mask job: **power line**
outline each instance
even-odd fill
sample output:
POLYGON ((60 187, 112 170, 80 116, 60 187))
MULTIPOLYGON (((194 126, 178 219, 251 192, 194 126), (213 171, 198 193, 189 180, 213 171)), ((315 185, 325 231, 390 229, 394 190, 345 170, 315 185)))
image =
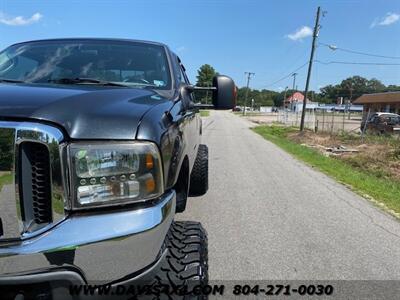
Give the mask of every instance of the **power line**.
POLYGON ((400 57, 396 56, 390 56, 374 54, 358 51, 342 48, 336 46, 336 45, 321 43, 318 44, 325 46, 334 51, 338 50, 341 51, 350 53, 355 54, 373 57, 376 57, 390 59, 400 59, 400 57))
POLYGON ((326 65, 335 64, 355 65, 369 65, 392 66, 396 66, 400 65, 400 63, 390 63, 372 62, 357 62, 339 61, 330 61, 326 62, 318 60, 315 60, 315 62, 326 65))
POLYGON ((281 78, 272 83, 269 84, 264 87, 267 87, 272 86, 290 77, 295 73, 306 66, 309 63, 307 62, 305 63, 293 71, 281 78))
MULTIPOLYGON (((388 66, 395 66, 400 65, 400 63, 393 63, 371 62, 357 62, 335 61, 330 61, 326 62, 318 60, 313 60, 316 62, 325 65, 335 64, 354 65, 367 65, 388 66)), ((288 74, 281 78, 271 83, 266 85, 265 87, 269 87, 274 85, 290 77, 295 73, 305 67, 308 63, 309 62, 307 62, 302 65, 288 74)), ((364 53, 350 50, 348 50, 358 54, 366 55, 384 58, 399 59, 400 59, 400 57, 384 56, 364 53)), ((330 45, 322 43, 319 44, 321 44, 329 47, 330 45)), ((346 50, 348 49, 336 48, 342 50, 346 50)))

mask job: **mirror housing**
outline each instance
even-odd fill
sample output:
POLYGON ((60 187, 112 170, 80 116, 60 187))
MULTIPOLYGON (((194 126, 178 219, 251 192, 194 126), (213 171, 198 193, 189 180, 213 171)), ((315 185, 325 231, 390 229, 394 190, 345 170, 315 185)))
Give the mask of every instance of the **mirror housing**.
POLYGON ((214 86, 212 100, 213 104, 216 109, 231 109, 236 106, 236 102, 237 90, 236 86, 234 82, 230 77, 223 75, 218 75, 213 78, 213 88, 214 86))

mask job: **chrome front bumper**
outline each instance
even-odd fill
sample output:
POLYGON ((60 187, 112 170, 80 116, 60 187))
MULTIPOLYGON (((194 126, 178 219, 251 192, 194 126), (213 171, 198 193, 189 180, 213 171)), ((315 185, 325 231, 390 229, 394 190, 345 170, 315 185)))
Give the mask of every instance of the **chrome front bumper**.
POLYGON ((13 245, 0 245, 0 283, 10 277, 43 272, 49 272, 53 270, 63 268, 75 271, 83 276, 84 280, 88 283, 109 283, 123 278, 144 269, 156 261, 174 216, 176 196, 174 191, 169 191, 163 195, 159 201, 153 206, 141 209, 111 212, 88 215, 81 214, 68 217, 53 228, 35 237, 13 245))

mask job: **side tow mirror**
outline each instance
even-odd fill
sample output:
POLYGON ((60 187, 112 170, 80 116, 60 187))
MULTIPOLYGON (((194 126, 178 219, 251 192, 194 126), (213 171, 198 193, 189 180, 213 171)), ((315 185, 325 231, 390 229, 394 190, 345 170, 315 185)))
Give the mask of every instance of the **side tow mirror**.
POLYGON ((215 88, 213 91, 213 104, 216 109, 231 109, 236 106, 236 101, 237 89, 234 82, 230 77, 223 75, 218 75, 213 78, 213 87, 215 88))

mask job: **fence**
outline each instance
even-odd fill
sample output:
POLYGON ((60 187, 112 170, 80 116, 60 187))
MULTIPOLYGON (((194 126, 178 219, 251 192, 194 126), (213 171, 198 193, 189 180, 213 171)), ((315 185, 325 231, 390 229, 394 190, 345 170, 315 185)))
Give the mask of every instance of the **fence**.
MULTIPOLYGON (((277 116, 277 120, 278 122, 286 125, 289 126, 299 127, 300 126, 301 118, 301 112, 300 112, 279 111, 277 116)), ((314 111, 310 111, 312 112, 307 112, 305 115, 304 127, 313 130, 315 130, 316 122, 316 116, 314 111)))
MULTIPOLYGON (((315 131, 328 132, 332 134, 334 133, 347 132, 359 132, 360 128, 361 121, 362 115, 359 113, 353 113, 351 114, 342 112, 312 111, 307 111, 305 115, 305 128, 307 128, 315 131)), ((300 126, 301 112, 280 111, 277 117, 277 121, 288 126, 300 126)))

